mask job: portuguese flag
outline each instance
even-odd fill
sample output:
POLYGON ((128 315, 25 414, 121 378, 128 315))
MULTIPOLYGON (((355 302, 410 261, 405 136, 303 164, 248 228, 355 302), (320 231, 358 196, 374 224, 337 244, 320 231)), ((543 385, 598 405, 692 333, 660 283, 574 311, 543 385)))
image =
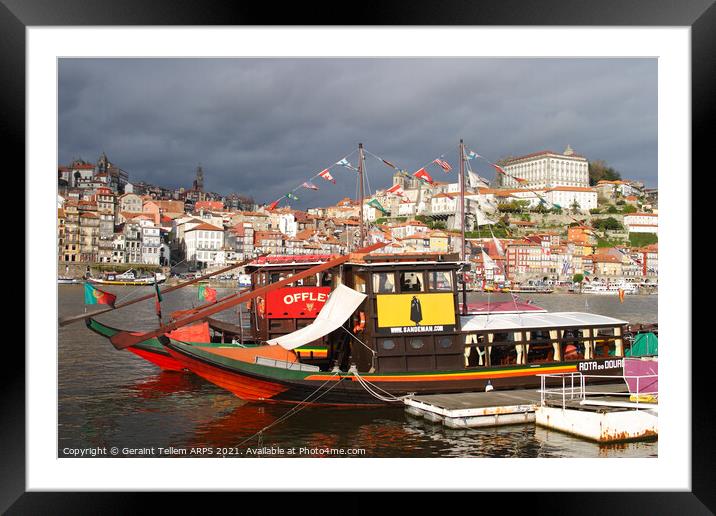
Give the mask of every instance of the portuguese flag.
POLYGON ((216 298, 217 291, 205 285, 199 285, 198 292, 198 298, 200 301, 215 302, 216 298))
POLYGON ((103 291, 95 287, 89 283, 84 283, 84 296, 85 304, 104 304, 109 305, 113 308, 116 300, 116 296, 108 292, 103 291))

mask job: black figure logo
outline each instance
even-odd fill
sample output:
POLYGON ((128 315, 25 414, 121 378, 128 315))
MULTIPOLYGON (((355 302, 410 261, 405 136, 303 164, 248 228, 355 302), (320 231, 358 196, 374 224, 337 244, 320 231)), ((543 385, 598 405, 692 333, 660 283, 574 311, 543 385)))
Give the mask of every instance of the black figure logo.
POLYGON ((415 322, 417 326, 423 318, 422 313, 422 309, 420 301, 416 296, 413 296, 411 303, 411 312, 410 317, 411 321, 415 322))

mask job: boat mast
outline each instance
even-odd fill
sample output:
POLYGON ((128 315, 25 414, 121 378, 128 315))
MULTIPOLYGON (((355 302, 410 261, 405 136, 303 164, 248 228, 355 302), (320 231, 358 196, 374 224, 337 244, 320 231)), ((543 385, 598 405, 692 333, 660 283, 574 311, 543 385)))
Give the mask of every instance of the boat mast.
POLYGON ((460 257, 461 261, 465 261, 465 214, 464 207, 465 187, 464 182, 464 144, 463 139, 460 139, 459 152, 459 176, 460 198, 460 215, 461 237, 461 250, 460 257))
POLYGON ((359 165, 358 169, 359 183, 359 197, 360 219, 360 233, 359 248, 364 247, 364 241, 365 237, 364 228, 364 210, 363 206, 364 202, 364 183, 363 179, 364 169, 364 157, 363 144, 359 143, 358 147, 359 155, 359 165))
MULTIPOLYGON (((460 258, 463 263, 462 267, 464 267, 465 257, 465 212, 464 205, 465 191, 464 168, 464 144, 463 139, 460 139, 459 152, 459 175, 460 197, 460 215, 461 237, 461 247, 460 258)), ((462 315, 467 314, 467 296, 465 275, 465 271, 463 269, 462 284, 462 315)))

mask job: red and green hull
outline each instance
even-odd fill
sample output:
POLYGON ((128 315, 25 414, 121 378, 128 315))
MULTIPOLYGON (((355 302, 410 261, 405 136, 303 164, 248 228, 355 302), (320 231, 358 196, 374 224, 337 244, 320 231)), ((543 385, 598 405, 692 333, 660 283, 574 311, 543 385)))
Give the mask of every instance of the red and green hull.
MULTIPOLYGON (((353 374, 316 371, 306 371, 255 363, 238 351, 221 351, 197 347, 168 338, 160 338, 170 355, 184 367, 211 382, 228 390, 244 400, 298 403, 311 396, 311 402, 315 404, 340 405, 369 405, 386 403, 370 395, 353 374)), ((590 366, 611 365, 615 367, 601 369, 600 374, 618 376, 622 374, 621 359, 610 358, 568 362, 485 368, 479 370, 414 372, 406 373, 362 373, 361 377, 370 384, 396 396, 412 393, 419 394, 428 394, 484 391, 488 382, 496 389, 539 388, 541 379, 538 375, 577 372, 584 368, 580 363, 589 362, 590 366)), ((260 346, 254 350, 268 350, 269 346, 260 346)))
MULTIPOLYGON (((152 338, 126 349, 130 352, 166 371, 181 372, 187 370, 181 363, 172 357, 157 338, 152 338)), ((108 326, 92 318, 87 318, 86 323, 88 328, 98 334, 108 338, 117 333, 124 331, 119 329, 108 326)), ((210 347, 224 347, 227 345, 202 342, 186 343, 193 346, 210 347)))

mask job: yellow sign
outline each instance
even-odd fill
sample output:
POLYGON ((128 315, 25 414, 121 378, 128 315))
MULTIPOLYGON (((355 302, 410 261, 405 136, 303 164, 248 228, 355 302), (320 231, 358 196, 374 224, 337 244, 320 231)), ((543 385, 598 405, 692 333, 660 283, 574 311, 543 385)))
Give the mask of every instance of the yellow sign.
POLYGON ((443 293, 423 294, 418 294, 377 295, 378 328, 383 329, 390 329, 391 333, 409 333, 417 331, 446 331, 452 329, 456 323, 453 293, 443 293))

